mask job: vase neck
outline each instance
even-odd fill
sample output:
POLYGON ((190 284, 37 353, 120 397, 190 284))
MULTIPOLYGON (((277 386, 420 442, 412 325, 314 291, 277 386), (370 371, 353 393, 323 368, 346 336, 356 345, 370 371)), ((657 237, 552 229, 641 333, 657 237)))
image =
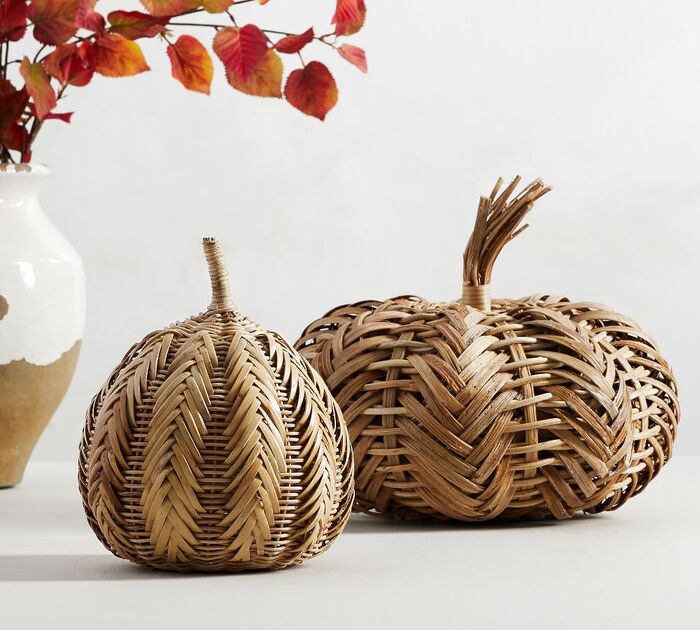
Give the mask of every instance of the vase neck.
POLYGON ((4 209, 18 209, 23 207, 29 202, 36 199, 39 191, 50 170, 43 165, 26 165, 2 164, 0 168, 0 212, 4 209))

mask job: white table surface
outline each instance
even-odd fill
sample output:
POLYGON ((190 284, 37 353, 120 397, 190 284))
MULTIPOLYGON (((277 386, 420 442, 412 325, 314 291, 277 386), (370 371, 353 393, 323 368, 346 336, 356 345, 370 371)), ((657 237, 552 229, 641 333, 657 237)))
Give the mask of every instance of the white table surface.
POLYGON ((518 525, 417 525, 355 515, 331 551, 299 567, 273 573, 183 576, 143 569, 106 553, 85 523, 76 488, 74 467, 68 464, 31 464, 21 487, 0 491, 0 630, 23 630, 173 628, 250 630, 256 628, 461 628, 591 628, 644 629, 700 628, 700 458, 675 458, 648 489, 615 513, 569 521, 518 525))

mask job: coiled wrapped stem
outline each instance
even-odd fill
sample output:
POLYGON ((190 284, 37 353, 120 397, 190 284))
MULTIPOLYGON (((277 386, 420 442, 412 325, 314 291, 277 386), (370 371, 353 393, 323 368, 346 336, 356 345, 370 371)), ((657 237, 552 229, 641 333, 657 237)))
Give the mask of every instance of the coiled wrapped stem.
POLYGON ((209 271, 212 293, 212 299, 208 310, 233 310, 233 304, 231 300, 229 276, 228 270, 225 263, 222 251, 216 239, 211 237, 207 237, 203 239, 203 248, 209 271))

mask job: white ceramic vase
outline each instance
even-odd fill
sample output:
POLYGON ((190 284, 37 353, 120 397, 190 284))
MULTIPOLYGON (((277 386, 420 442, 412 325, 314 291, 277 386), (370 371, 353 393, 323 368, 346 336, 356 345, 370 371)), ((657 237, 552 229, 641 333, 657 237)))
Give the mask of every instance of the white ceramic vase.
POLYGON ((32 450, 68 388, 73 375, 84 330, 85 286, 82 261, 74 249, 42 211, 38 198, 39 188, 50 171, 41 165, 0 165, 0 488, 19 484, 32 450))

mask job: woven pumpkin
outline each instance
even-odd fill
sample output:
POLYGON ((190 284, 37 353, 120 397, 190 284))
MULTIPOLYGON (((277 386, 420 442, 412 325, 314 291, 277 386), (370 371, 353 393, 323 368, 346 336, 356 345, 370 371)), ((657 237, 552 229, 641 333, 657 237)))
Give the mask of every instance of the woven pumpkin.
POLYGON ((88 411, 80 452, 79 484, 88 521, 103 544, 117 556, 160 569, 218 571, 283 568, 320 554, 341 533, 352 506, 352 454, 341 412, 318 374, 278 335, 260 327, 239 313, 230 303, 228 278, 217 243, 205 238, 204 247, 212 282, 213 299, 208 311, 153 333, 131 348, 94 399, 88 411))
POLYGON ((549 190, 538 180, 514 196, 518 178, 503 190, 503 180, 480 202, 474 230, 464 254, 463 296, 457 303, 435 303, 413 296, 339 306, 308 326, 295 346, 323 376, 344 413, 355 452, 356 510, 401 516, 481 520, 497 518, 570 518, 578 511, 595 512, 615 509, 646 486, 670 457, 679 413, 675 381, 655 342, 631 320, 603 306, 544 295, 515 300, 490 300, 491 269, 504 245, 527 226, 518 227, 536 200, 549 190))

